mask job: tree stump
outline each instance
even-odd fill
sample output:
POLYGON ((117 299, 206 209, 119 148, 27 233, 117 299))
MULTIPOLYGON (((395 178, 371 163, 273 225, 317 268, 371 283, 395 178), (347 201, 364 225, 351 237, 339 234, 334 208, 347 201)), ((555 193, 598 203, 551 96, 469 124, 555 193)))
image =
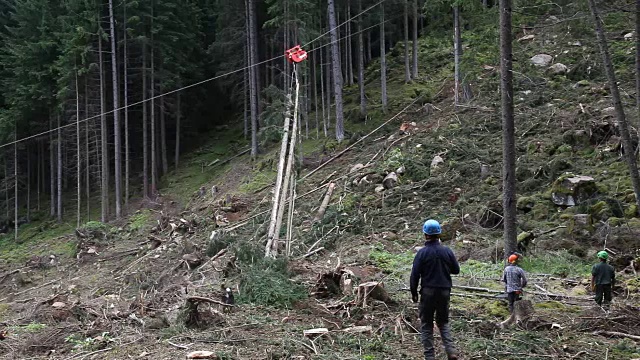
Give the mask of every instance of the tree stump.
POLYGON ((368 282, 359 285, 357 289, 357 304, 361 304, 363 308, 368 306, 367 301, 370 299, 378 300, 386 303, 391 301, 391 299, 386 291, 382 282, 368 282))
POLYGON ((213 309, 202 311, 198 309, 198 305, 204 302, 204 303, 217 304, 223 306, 231 306, 233 305, 228 305, 216 300, 200 297, 193 296, 186 299, 184 314, 184 321, 186 326, 189 327, 205 328, 209 326, 221 325, 225 323, 224 317, 222 313, 213 309))
POLYGON ((510 326, 514 323, 519 324, 528 321, 535 312, 531 301, 527 300, 521 300, 514 303, 514 310, 508 319, 500 323, 500 327, 503 328, 510 326))

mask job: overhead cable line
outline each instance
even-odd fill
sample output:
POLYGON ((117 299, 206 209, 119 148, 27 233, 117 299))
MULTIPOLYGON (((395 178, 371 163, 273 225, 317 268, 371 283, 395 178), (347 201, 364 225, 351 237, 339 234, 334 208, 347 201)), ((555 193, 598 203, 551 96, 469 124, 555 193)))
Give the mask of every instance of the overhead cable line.
MULTIPOLYGON (((234 70, 229 71, 219 75, 197 82, 160 94, 114 109, 67 124, 46 130, 36 134, 19 139, 0 145, 0 149, 29 140, 37 138, 66 128, 75 126, 79 123, 83 123, 107 115, 133 107, 179 92, 205 84, 215 80, 247 70, 253 67, 261 65, 281 59, 285 56, 284 54, 263 61, 234 70)), ((327 34, 371 10, 386 0, 382 0, 333 28, 305 44, 305 46, 315 42, 327 34)), ((335 41, 340 41, 352 36, 357 35, 362 32, 391 20, 390 19, 372 26, 359 32, 353 33, 335 41)), ((334 41, 316 48, 309 51, 310 52, 315 51, 334 43, 334 41)))

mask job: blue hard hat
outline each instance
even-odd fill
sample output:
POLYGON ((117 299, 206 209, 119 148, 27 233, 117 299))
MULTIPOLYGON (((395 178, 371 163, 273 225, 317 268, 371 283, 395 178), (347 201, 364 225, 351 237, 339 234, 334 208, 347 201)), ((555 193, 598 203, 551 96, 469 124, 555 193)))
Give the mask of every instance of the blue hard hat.
POLYGON ((442 230, 440 225, 438 221, 432 219, 428 219, 423 225, 423 233, 429 235, 437 235, 441 234, 442 230))

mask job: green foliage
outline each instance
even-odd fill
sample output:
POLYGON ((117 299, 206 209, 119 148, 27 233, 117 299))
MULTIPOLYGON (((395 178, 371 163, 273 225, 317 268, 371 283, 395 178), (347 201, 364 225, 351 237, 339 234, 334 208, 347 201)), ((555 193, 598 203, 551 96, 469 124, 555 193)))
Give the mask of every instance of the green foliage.
POLYGON ((206 255, 210 257, 215 255, 221 250, 228 247, 234 240, 234 236, 228 233, 223 233, 221 236, 217 237, 212 241, 209 241, 206 251, 206 255))
POLYGON ((28 324, 21 327, 22 330, 28 333, 36 333, 46 328, 48 326, 45 324, 32 322, 28 324))
POLYGON ((503 268, 503 264, 497 264, 485 262, 474 260, 468 260, 461 264, 461 269, 460 274, 463 276, 473 276, 487 278, 494 278, 499 279, 502 274, 503 268))
POLYGON ((109 332, 103 332, 101 335, 93 337, 85 337, 79 334, 74 334, 70 335, 65 338, 65 342, 72 344, 74 352, 87 351, 94 351, 105 347, 109 343, 114 341, 110 336, 109 332))
POLYGON ((266 170, 256 173, 250 174, 242 180, 242 184, 239 188, 240 192, 251 193, 257 191, 274 182, 277 174, 275 170, 266 170))
POLYGON ((384 162, 384 166, 385 170, 390 171, 394 171, 404 164, 405 160, 405 156, 402 152, 400 148, 395 148, 390 151, 385 157, 384 162))
POLYGON ((286 261, 261 258, 257 258, 255 262, 245 267, 240 280, 240 294, 238 301, 242 303, 249 303, 257 305, 270 306, 277 308, 290 308, 296 302, 304 299, 308 296, 305 287, 290 280, 291 275, 288 270, 286 261))
POLYGON ((82 226, 82 229, 89 231, 107 232, 111 229, 110 225, 103 223, 99 221, 89 221, 82 226))
POLYGON ((567 250, 562 251, 548 252, 534 256, 525 256, 520 265, 525 271, 533 273, 545 273, 565 277, 583 277, 590 274, 591 264, 583 259, 577 256, 570 254, 567 250))
POLYGON ((397 273, 410 271, 413 263, 414 254, 410 251, 398 254, 393 254, 384 250, 384 246, 378 244, 369 252, 369 259, 379 268, 388 273, 397 273))
POLYGON ((150 210, 145 209, 145 210, 138 211, 133 215, 129 219, 129 224, 128 226, 130 230, 135 231, 140 231, 145 229, 151 224, 152 220, 152 214, 150 210))

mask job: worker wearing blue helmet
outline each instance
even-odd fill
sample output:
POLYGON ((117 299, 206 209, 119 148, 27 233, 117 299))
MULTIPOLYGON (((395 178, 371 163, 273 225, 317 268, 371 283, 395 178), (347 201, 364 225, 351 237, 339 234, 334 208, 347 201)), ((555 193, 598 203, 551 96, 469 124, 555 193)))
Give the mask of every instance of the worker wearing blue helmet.
POLYGON ((454 360, 458 358, 451 332, 449 322, 449 303, 452 285, 451 274, 459 274, 460 267, 452 250, 440 244, 440 235, 442 231, 440 224, 435 220, 429 219, 423 225, 423 231, 425 238, 425 246, 419 250, 415 257, 410 280, 410 287, 413 303, 418 302, 418 294, 420 294, 420 312, 422 341, 424 348, 424 355, 426 360, 435 359, 433 332, 433 325, 434 319, 440 331, 444 347, 449 360, 454 360))

